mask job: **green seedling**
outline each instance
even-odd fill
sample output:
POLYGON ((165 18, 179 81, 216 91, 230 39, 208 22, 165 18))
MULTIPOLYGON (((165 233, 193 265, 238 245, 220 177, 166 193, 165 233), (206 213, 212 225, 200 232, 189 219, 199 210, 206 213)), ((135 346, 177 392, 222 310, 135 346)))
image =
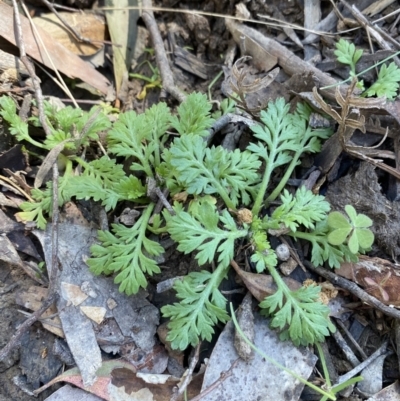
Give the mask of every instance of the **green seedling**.
POLYGON ((385 96, 389 99, 394 99, 397 95, 399 87, 400 77, 400 70, 394 62, 393 62, 388 65, 383 64, 379 71, 377 80, 373 84, 373 85, 364 92, 363 95, 368 97, 375 96, 382 97, 380 96, 385 96))
POLYGON ((356 74, 356 65, 362 56, 364 50, 356 49, 354 44, 347 41, 341 38, 336 44, 336 49, 334 53, 340 63, 350 66, 350 76, 355 78, 356 74))
POLYGON ((142 100, 146 97, 148 89, 158 88, 162 89, 162 81, 160 73, 158 68, 153 66, 152 65, 148 60, 146 60, 141 64, 146 63, 147 63, 152 73, 152 77, 147 77, 141 74, 135 73, 133 73, 129 74, 131 78, 134 78, 142 80, 146 82, 147 82, 144 86, 142 90, 137 96, 138 100, 142 100))
POLYGON ((361 75, 380 64, 382 65, 378 73, 378 77, 371 87, 365 90, 363 81, 362 80, 357 83, 358 88, 364 91, 361 96, 366 97, 376 96, 381 97, 385 96, 392 101, 397 95, 400 79, 400 70, 393 61, 389 65, 383 64, 384 63, 397 55, 397 53, 387 58, 374 66, 356 74, 356 65, 362 56, 363 52, 361 49, 356 49, 353 44, 343 39, 340 39, 336 46, 335 54, 338 61, 350 67, 350 76, 348 80, 352 79, 361 75))
MULTIPOLYGON (((189 345, 195 346, 201 340, 211 340, 215 323, 227 321, 226 300, 218 288, 228 272, 239 240, 247 242, 253 251, 251 258, 258 273, 268 271, 277 283, 278 292, 260 304, 266 314, 272 315, 272 325, 281 331, 281 337, 305 345, 323 341, 333 327, 328 319, 329 309, 319 302, 319 287, 290 291, 276 269, 278 261, 269 241, 270 235, 280 231, 294 238, 308 240, 312 246, 311 261, 316 267, 325 264, 337 268, 344 260, 357 261, 353 239, 334 246, 327 240, 331 230, 327 222, 330 206, 324 198, 302 187, 293 193, 284 188, 304 152, 314 153, 320 150, 321 142, 331 134, 330 129, 313 129, 308 124, 311 108, 300 103, 293 114, 283 98, 272 101, 260 114, 260 123, 251 127, 255 140, 244 150, 229 151, 220 146, 208 147, 205 139, 214 122, 206 95, 191 93, 173 115, 165 103, 158 103, 140 115, 132 111, 120 114, 118 120, 111 125, 102 111, 95 119, 95 111, 87 113, 69 108, 57 111, 46 105, 47 115, 53 134, 42 142, 30 138, 28 127, 17 115, 15 105, 9 98, 0 97, 0 115, 10 124, 11 132, 19 141, 27 141, 51 153, 60 148, 59 160, 65 167, 60 179, 58 197, 60 206, 72 198, 97 200, 110 212, 119 202, 127 201, 140 206, 141 214, 133 226, 127 227, 121 224, 112 224, 112 231, 98 231, 98 243, 92 246, 88 265, 94 274, 113 274, 120 290, 130 295, 146 287, 148 277, 161 271, 156 263, 164 250, 155 236, 168 234, 176 242, 178 251, 187 254, 194 254, 200 266, 216 263, 215 269, 191 273, 174 285, 179 302, 162 307, 163 316, 170 318, 168 338, 174 348, 184 349, 189 345), (186 193, 190 200, 185 204, 176 202, 161 214, 153 216, 156 199, 149 193, 150 182, 155 182, 161 192, 167 188, 173 197, 186 193), (80 148, 98 139, 98 131, 108 129, 105 146, 112 159, 107 156, 84 161, 79 155, 80 148), (272 185, 271 180, 276 170, 283 167, 285 172, 279 183, 272 185), (263 208, 278 200, 280 204, 271 214, 265 214, 263 208), (244 211, 248 215, 245 221, 237 217, 244 211), (78 176, 72 173, 78 165, 82 173, 78 176)), ((40 229, 46 226, 46 215, 52 215, 52 186, 50 182, 44 190, 37 188, 32 191, 33 202, 23 202, 19 218, 25 221, 35 221, 40 229)), ((357 233, 358 251, 364 251, 364 243, 357 233)), ((362 228, 358 223, 356 233, 362 228)))
POLYGON ((348 218, 340 212, 333 212, 328 215, 328 224, 332 230, 328 236, 328 241, 333 245, 339 245, 347 243, 351 252, 355 254, 361 250, 361 251, 370 249, 374 241, 374 236, 369 227, 371 227, 373 223, 370 218, 363 214, 358 214, 352 205, 346 205, 345 208, 348 218))

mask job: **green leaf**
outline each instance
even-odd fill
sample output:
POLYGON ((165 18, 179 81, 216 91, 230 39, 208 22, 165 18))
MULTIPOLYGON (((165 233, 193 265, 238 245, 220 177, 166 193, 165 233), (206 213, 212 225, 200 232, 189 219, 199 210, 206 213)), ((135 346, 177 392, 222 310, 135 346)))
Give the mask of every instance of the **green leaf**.
POLYGON ((2 96, 0 99, 0 115, 10 126, 10 133, 15 136, 18 141, 26 141, 31 143, 36 146, 41 148, 45 148, 45 146, 31 138, 28 132, 28 124, 21 119, 18 115, 16 106, 14 102, 10 97, 6 96, 2 96))
POLYGON ((107 211, 114 209, 119 201, 126 200, 134 200, 143 196, 146 194, 146 190, 139 179, 133 176, 126 177, 122 164, 116 164, 116 160, 110 160, 106 155, 101 158, 87 163, 79 161, 84 166, 84 170, 81 176, 75 176, 71 178, 66 189, 70 198, 74 196, 80 199, 92 199, 96 201, 101 201, 107 211))
POLYGON ((350 251, 354 254, 355 254, 358 252, 359 248, 358 236, 356 232, 354 231, 350 236, 348 240, 348 246, 350 251))
POLYGON ((285 188, 281 197, 282 205, 277 208, 272 214, 270 219, 266 219, 266 229, 270 225, 275 228, 283 224, 292 231, 295 232, 300 225, 302 225, 306 228, 311 229, 315 228, 315 223, 325 219, 327 214, 330 210, 330 206, 323 196, 313 194, 311 191, 302 186, 296 192, 295 196, 291 195, 285 188))
POLYGON ((371 230, 359 228, 356 231, 356 233, 358 240, 360 248, 367 249, 371 248, 372 245, 374 241, 374 235, 371 230))
POLYGON ((357 217, 357 213, 355 209, 352 205, 345 205, 345 210, 350 219, 350 220, 354 225, 354 221, 355 223, 357 217))
POLYGON ((227 210, 223 211, 220 217, 215 206, 208 202, 204 202, 199 205, 197 214, 192 215, 185 211, 180 204, 175 203, 173 207, 176 214, 171 216, 167 213, 163 213, 167 223, 167 229, 173 240, 179 243, 178 250, 186 254, 196 251, 197 253, 196 258, 200 265, 211 262, 218 253, 218 263, 228 266, 233 257, 235 240, 247 236, 247 230, 239 230, 227 210), (219 222, 224 226, 225 230, 218 227, 219 222))
POLYGON ((227 265, 219 264, 216 270, 212 273, 205 271, 197 272, 193 272, 186 276, 183 281, 177 280, 174 287, 177 292, 177 296, 181 301, 172 305, 163 306, 161 310, 164 315, 162 316, 172 318, 168 325, 170 330, 167 338, 171 343, 171 348, 176 349, 185 350, 189 345, 196 346, 200 339, 210 341, 214 332, 213 326, 218 322, 226 323, 230 318, 226 311, 226 300, 217 288, 227 273, 227 265))
POLYGON ((356 50, 354 44, 347 41, 341 38, 336 44, 336 49, 334 52, 339 62, 350 66, 352 72, 354 75, 355 71, 356 64, 362 56, 363 52, 361 49, 356 50))
POLYGON ((335 245, 345 244, 346 240, 348 248, 353 254, 357 254, 360 250, 362 252, 368 249, 372 246, 374 239, 373 233, 368 229, 373 223, 369 217, 363 214, 358 214, 353 206, 349 205, 345 205, 345 210, 349 217, 350 221, 340 212, 333 212, 329 214, 327 222, 329 226, 333 229, 327 237, 330 244, 335 245))
MULTIPOLYGON (((53 189, 52 182, 47 182, 45 190, 36 189, 32 189, 31 196, 34 200, 34 202, 23 202, 20 206, 23 212, 19 212, 15 215, 19 221, 27 222, 32 221, 36 222, 38 228, 43 230, 46 228, 47 222, 44 216, 46 214, 52 217, 52 209, 53 189)), ((71 199, 68 189, 69 177, 67 171, 65 175, 59 178, 58 185, 58 204, 60 207, 65 203, 71 199)))
POLYGON ((354 225, 359 228, 365 228, 369 227, 373 225, 373 221, 367 216, 363 214, 358 214, 355 219, 354 221, 354 225))
POLYGON ((340 245, 344 243, 352 230, 351 226, 349 227, 336 229, 329 233, 328 238, 329 243, 333 245, 340 245))
POLYGON ((92 257, 87 260, 87 263, 93 273, 98 274, 104 273, 105 274, 118 273, 115 278, 115 282, 120 284, 119 290, 129 295, 137 293, 141 287, 146 289, 147 283, 145 274, 154 275, 152 274, 161 272, 156 262, 155 258, 161 255, 164 251, 163 247, 157 242, 151 240, 146 237, 146 229, 155 204, 150 204, 143 212, 141 216, 132 227, 127 227, 117 224, 112 224, 114 235, 107 231, 98 231, 98 238, 101 244, 96 244, 91 247, 91 251, 92 257))
POLYGON ((211 116, 211 105, 208 101, 206 95, 199 93, 191 93, 180 105, 178 108, 178 116, 173 116, 171 119, 171 124, 173 128, 175 128, 180 135, 197 134, 195 135, 206 136, 209 134, 208 129, 211 128, 215 120, 211 116))
POLYGON ((351 225, 348 220, 341 212, 335 211, 328 214, 328 224, 331 228, 338 229, 347 229, 349 226, 351 229, 351 225))
POLYGON ((208 148, 204 140, 198 135, 185 136, 175 139, 170 148, 164 151, 163 156, 168 173, 167 184, 170 188, 172 183, 168 183, 172 175, 179 185, 180 190, 185 190, 190 194, 219 194, 229 208, 236 208, 240 199, 244 205, 251 201, 250 194, 254 186, 260 181, 257 171, 261 164, 256 155, 246 151, 237 150, 230 152, 220 146, 208 148))
POLYGON ((340 268, 341 263, 345 260, 355 262, 359 259, 351 252, 347 246, 343 245, 331 245, 328 240, 329 228, 327 220, 317 223, 314 230, 311 232, 304 232, 298 231, 289 233, 289 235, 295 238, 304 239, 311 242, 312 246, 311 259, 312 264, 317 267, 323 265, 326 261, 330 267, 340 268))
POLYGON ((290 338, 296 345, 302 345, 306 346, 318 342, 323 342, 325 337, 329 335, 329 331, 334 331, 334 327, 329 320, 329 308, 319 301, 320 287, 315 286, 303 287, 295 291, 284 290, 278 285, 278 291, 274 294, 266 298, 260 303, 260 307, 269 315, 273 314, 270 325, 282 331, 281 338, 286 339, 290 338))
POLYGON ((246 148, 269 163, 269 168, 272 170, 281 165, 289 163, 291 159, 291 154, 289 151, 296 151, 299 140, 298 129, 293 123, 293 117, 289 112, 289 106, 282 97, 273 102, 270 102, 266 111, 261 111, 260 116, 263 125, 253 125, 251 128, 256 138, 263 142, 252 143, 246 148))
POLYGON ((109 151, 119 156, 130 157, 137 160, 132 163, 130 168, 135 171, 144 171, 148 177, 153 177, 155 169, 159 167, 163 141, 163 137, 170 125, 171 114, 165 103, 159 103, 146 111, 144 114, 138 115, 132 111, 122 114, 108 134, 107 139, 109 146, 109 151))
POLYGON ((397 95, 399 87, 400 77, 400 70, 394 62, 393 62, 388 65, 384 64, 382 65, 378 74, 378 78, 373 85, 364 92, 362 96, 366 96, 370 97, 375 95, 379 97, 385 96, 389 99, 394 99, 397 95))
POLYGON ((254 229, 254 227, 252 224, 252 233, 251 242, 255 250, 254 254, 251 257, 251 261, 256 264, 255 268, 258 273, 260 273, 264 271, 266 267, 275 267, 277 264, 277 257, 275 251, 271 247, 269 242, 267 239, 266 231, 254 229))

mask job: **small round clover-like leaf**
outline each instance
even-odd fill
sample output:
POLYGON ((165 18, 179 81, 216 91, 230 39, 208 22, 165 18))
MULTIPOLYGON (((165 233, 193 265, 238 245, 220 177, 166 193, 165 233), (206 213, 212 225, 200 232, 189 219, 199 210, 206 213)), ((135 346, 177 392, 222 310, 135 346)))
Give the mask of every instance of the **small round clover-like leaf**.
POLYGON ((369 249, 372 245, 374 241, 374 234, 368 229, 367 229, 360 228, 356 230, 356 234, 358 239, 359 247, 365 249, 369 249))
POLYGON ((349 238, 348 243, 348 247, 352 254, 357 254, 359 250, 359 243, 358 236, 356 231, 353 231, 352 235, 349 238))
POLYGON ((332 245, 340 245, 344 243, 352 229, 351 225, 350 227, 336 229, 329 233, 328 238, 328 242, 332 245))
MULTIPOLYGON (((372 226, 373 222, 369 217, 363 214, 358 214, 354 222, 355 227, 366 228, 372 226)), ((369 231, 368 229, 367 231, 369 231)))
POLYGON ((350 221, 354 224, 357 218, 357 213, 355 209, 352 205, 346 205, 345 208, 345 210, 347 214, 350 218, 350 221))
POLYGON ((341 212, 335 211, 330 213, 329 212, 328 218, 328 222, 327 220, 329 226, 334 229, 345 229, 350 228, 351 230, 351 225, 348 220, 341 212))

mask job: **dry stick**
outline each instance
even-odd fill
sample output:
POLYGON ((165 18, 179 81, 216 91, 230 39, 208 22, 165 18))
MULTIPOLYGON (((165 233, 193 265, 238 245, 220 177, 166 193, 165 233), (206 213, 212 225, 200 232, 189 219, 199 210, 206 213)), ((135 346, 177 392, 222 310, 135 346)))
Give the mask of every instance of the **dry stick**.
POLYGON ((335 319, 336 322, 341 328, 345 333, 347 337, 350 341, 352 344, 357 350, 361 356, 363 360, 367 359, 368 357, 358 343, 354 338, 350 332, 344 324, 340 319, 335 319))
POLYGON ((180 397, 186 390, 192 379, 193 373, 199 358, 200 350, 201 343, 199 342, 195 349, 195 351, 185 378, 178 390, 174 393, 170 399, 170 401, 177 401, 180 397))
POLYGON ((224 381, 230 376, 231 376, 233 370, 239 362, 241 358, 237 358, 233 363, 227 372, 222 372, 219 379, 218 379, 198 395, 195 397, 189 400, 190 401, 200 401, 203 397, 207 395, 211 392, 219 385, 224 381))
POLYGON ((339 377, 337 383, 334 384, 337 385, 343 383, 351 378, 360 372, 369 365, 378 357, 386 352, 387 345, 387 341, 385 341, 375 352, 364 361, 347 373, 339 377))
POLYGON ((143 10, 142 17, 151 36, 155 52, 156 60, 162 80, 162 85, 164 89, 180 102, 184 101, 187 95, 175 85, 172 71, 169 64, 169 61, 166 54, 162 38, 153 14, 151 0, 143 0, 142 3, 143 10))
POLYGON ((41 0, 43 4, 47 6, 56 16, 62 23, 66 28, 75 38, 77 40, 80 42, 88 44, 98 43, 107 44, 111 44, 111 42, 109 41, 95 41, 84 37, 79 34, 76 29, 72 27, 60 13, 55 9, 55 5, 51 3, 47 0, 41 0))
POLYGON ((374 297, 370 295, 353 282, 339 276, 334 273, 323 268, 317 268, 313 266, 309 261, 303 261, 307 268, 325 278, 334 284, 342 288, 347 290, 351 293, 356 296, 364 302, 372 306, 381 311, 385 314, 396 319, 400 319, 400 311, 392 307, 387 306, 374 297))
MULTIPOLYGON (((19 326, 15 334, 7 344, 0 352, 0 360, 3 360, 18 344, 19 340, 23 334, 55 301, 58 295, 55 290, 55 282, 58 271, 57 256, 58 232, 57 234, 58 211, 58 197, 53 194, 53 219, 52 234, 52 256, 50 280, 48 296, 43 303, 41 308, 34 313, 23 323, 19 326)), ((31 63, 26 54, 24 45, 20 18, 16 0, 12 0, 14 11, 14 22, 16 35, 16 39, 20 52, 20 58, 29 72, 35 89, 35 96, 39 112, 39 118, 47 136, 51 134, 50 128, 48 126, 45 117, 43 105, 43 97, 38 77, 36 76, 33 64, 31 63)), ((58 170, 55 162, 53 169, 53 192, 58 190, 57 182, 58 176, 58 170)), ((21 5, 24 2, 21 0, 21 5)))
POLYGON ((338 329, 335 332, 331 333, 337 344, 340 347, 346 358, 351 364, 354 367, 358 366, 361 363, 355 355, 353 351, 349 346, 338 329))
MULTIPOLYGON (((320 87, 329 86, 335 86, 339 84, 339 82, 312 65, 306 62, 276 41, 267 37, 258 31, 245 25, 237 23, 231 20, 227 19, 225 21, 227 27, 233 36, 236 42, 239 43, 242 36, 248 37, 253 40, 270 54, 278 58, 278 63, 289 76, 296 74, 307 73, 312 73, 314 78, 318 83, 320 87)), ((323 94, 330 99, 335 100, 335 88, 322 89, 323 94)), ((347 85, 341 85, 340 88, 341 93, 345 94, 348 87, 347 85)))

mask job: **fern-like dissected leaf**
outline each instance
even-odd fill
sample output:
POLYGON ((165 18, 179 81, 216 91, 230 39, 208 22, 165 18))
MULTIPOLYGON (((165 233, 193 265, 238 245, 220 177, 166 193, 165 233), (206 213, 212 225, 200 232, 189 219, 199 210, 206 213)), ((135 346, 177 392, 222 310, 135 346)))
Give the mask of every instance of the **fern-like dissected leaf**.
POLYGON ((279 288, 276 293, 266 298, 260 303, 260 307, 269 315, 273 314, 271 321, 271 326, 281 330, 281 340, 291 339, 295 345, 307 345, 325 341, 325 336, 329 336, 329 331, 334 331, 335 329, 328 317, 330 309, 319 301, 320 287, 314 286, 308 287, 302 287, 295 291, 285 291, 279 288))
POLYGON ((82 176, 71 178, 68 188, 70 197, 74 196, 78 199, 92 199, 95 201, 101 201, 106 211, 115 209, 117 202, 124 200, 135 200, 145 195, 147 191, 138 178, 133 176, 124 177, 117 183, 106 186, 102 180, 98 177, 88 178, 89 177, 84 175, 82 176))
MULTIPOLYGON (((311 229, 315 228, 315 223, 325 219, 330 209, 330 206, 323 196, 315 195, 303 186, 297 190, 295 196, 291 195, 286 189, 281 196, 282 205, 277 208, 273 213, 270 219, 272 224, 271 228, 278 228, 282 223, 293 232, 295 232, 300 224, 306 228, 311 229)), ((268 229, 269 219, 267 218, 266 223, 268 229)))
POLYGON ((354 44, 344 39, 340 39, 336 45, 336 49, 334 53, 338 60, 341 64, 349 65, 353 74, 355 74, 355 70, 356 64, 359 60, 363 54, 363 50, 360 49, 356 49, 354 44))
MULTIPOLYGON (((32 189, 31 195, 35 202, 23 202, 20 206, 22 211, 15 214, 18 221, 27 222, 34 221, 39 229, 45 230, 47 222, 44 216, 45 214, 52 215, 52 193, 53 191, 52 182, 48 182, 45 190, 36 189, 32 189)), ((58 204, 61 206, 72 198, 68 190, 69 173, 64 176, 59 178, 58 187, 58 204)))
POLYGON ((208 101, 206 95, 199 93, 191 93, 186 99, 178 108, 178 116, 172 116, 171 123, 172 127, 175 128, 180 135, 195 134, 202 136, 205 136, 209 134, 208 129, 211 127, 215 120, 210 115, 212 106, 208 101))
POLYGON ((115 160, 110 159, 106 156, 104 156, 99 159, 94 160, 88 163, 80 162, 84 168, 84 170, 81 176, 90 179, 98 179, 103 183, 104 187, 109 188, 117 184, 126 177, 126 175, 123 169, 123 165, 117 164, 115 160))
POLYGON ((165 133, 169 126, 169 122, 171 117, 169 109, 164 103, 159 103, 146 111, 144 114, 138 115, 132 111, 122 114, 108 134, 109 151, 119 156, 132 157, 139 161, 131 163, 131 169, 135 171, 144 171, 148 177, 154 177, 154 171, 160 163, 160 156, 162 149, 162 142, 161 138, 165 133))
POLYGON ((223 211, 221 216, 218 214, 216 206, 206 201, 199 204, 197 208, 197 212, 194 216, 183 210, 183 207, 176 202, 173 208, 176 214, 171 216, 164 212, 164 216, 167 222, 167 229, 173 240, 179 243, 178 250, 186 254, 190 253, 194 251, 198 252, 196 258, 201 265, 212 261, 218 253, 218 263, 228 266, 234 254, 234 243, 236 239, 247 236, 247 229, 239 230, 227 210, 223 211), (219 228, 219 221, 225 229, 219 228))
POLYGON ((273 102, 270 102, 266 111, 261 111, 260 117, 263 124, 257 125, 253 125, 251 128, 256 138, 263 142, 252 143, 246 148, 268 163, 268 167, 271 171, 281 165, 291 162, 291 153, 297 150, 299 135, 300 133, 297 127, 293 125, 293 117, 289 112, 289 106, 282 97, 273 102))
MULTIPOLYGON (((241 153, 238 149, 232 152, 228 151, 220 146, 209 148, 201 137, 197 135, 186 135, 175 139, 171 147, 163 152, 163 158, 166 165, 173 168, 172 174, 181 187, 181 188, 191 194, 219 194, 229 208, 236 208, 240 198, 244 205, 250 202, 250 193, 252 189, 260 180, 257 171, 261 164, 256 155, 246 151, 241 153)), ((171 184, 167 177, 167 186, 171 184)))
POLYGON ((28 124, 21 119, 18 115, 16 106, 14 102, 10 97, 6 96, 2 96, 0 99, 0 115, 10 126, 10 133, 15 136, 18 141, 26 141, 31 143, 40 148, 45 148, 44 145, 34 140, 29 136, 28 129, 28 124))
POLYGON ((213 326, 219 321, 223 323, 229 321, 229 316, 225 310, 226 300, 217 288, 227 273, 227 265, 220 264, 213 273, 205 271, 197 272, 192 272, 181 281, 177 280, 173 288, 177 291, 177 296, 181 301, 172 305, 165 306, 161 309, 164 316, 172 319, 168 325, 170 330, 167 338, 171 343, 172 348, 184 350, 190 345, 197 346, 199 339, 211 341, 214 331, 213 326))
POLYGON ((400 70, 394 62, 392 62, 387 66, 383 64, 378 74, 378 78, 376 82, 362 94, 369 97, 375 95, 379 97, 385 96, 389 99, 394 99, 397 95, 399 87, 400 77, 400 70))
MULTIPOLYGON (((45 111, 51 126, 52 134, 47 137, 44 143, 49 150, 66 139, 71 139, 65 146, 66 149, 78 150, 80 146, 89 146, 89 140, 98 140, 98 133, 106 130, 112 125, 107 116, 100 110, 98 106, 93 107, 89 112, 84 112, 80 109, 76 109, 69 106, 58 110, 54 107, 45 102, 45 111)), ((37 126, 41 126, 40 120, 36 116, 29 119, 37 126)))
POLYGON ((86 261, 93 273, 97 274, 106 273, 104 274, 119 273, 115 278, 115 282, 120 284, 119 290, 129 295, 137 293, 141 287, 146 289, 147 283, 145 275, 146 273, 150 275, 161 272, 156 262, 153 258, 161 255, 164 251, 163 247, 158 243, 147 238, 146 235, 146 228, 155 204, 150 204, 143 212, 141 216, 132 227, 127 227, 117 224, 112 224, 114 235, 107 231, 99 231, 98 236, 101 244, 96 244, 91 247, 92 257, 86 261))

